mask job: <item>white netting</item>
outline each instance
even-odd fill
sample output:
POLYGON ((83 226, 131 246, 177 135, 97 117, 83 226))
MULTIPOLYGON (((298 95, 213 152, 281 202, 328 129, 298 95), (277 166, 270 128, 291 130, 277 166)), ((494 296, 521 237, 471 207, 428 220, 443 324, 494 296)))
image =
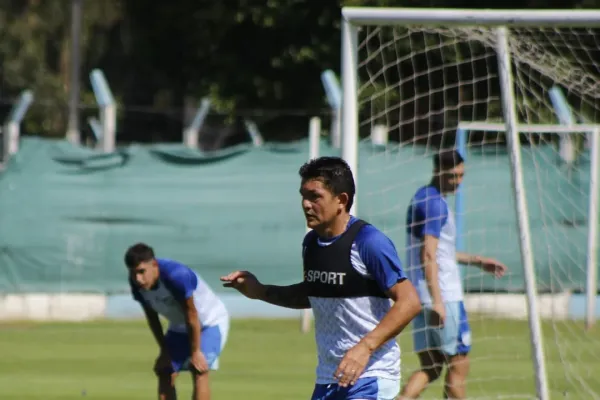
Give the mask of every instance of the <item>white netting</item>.
MULTIPOLYGON (((481 27, 361 27, 359 35, 359 120, 361 135, 358 187, 358 214, 381 228, 393 238, 404 261, 406 207, 416 189, 430 181, 432 172, 432 156, 439 147, 457 147, 457 129, 461 123, 478 121, 502 122, 501 88, 498 73, 495 30, 481 27), (390 137, 387 145, 377 145, 386 135, 370 136, 382 124, 390 137)), ((600 380, 597 366, 600 361, 600 336, 597 331, 585 332, 582 320, 585 302, 582 297, 570 297, 568 292, 581 293, 585 292, 590 176, 589 137, 584 134, 521 133, 523 167, 540 304, 550 391, 553 398, 587 399, 600 397, 600 380)), ((502 279, 496 280, 473 267, 463 269, 467 306, 473 331, 473 348, 468 386, 469 398, 531 398, 535 396, 534 372, 526 313, 523 276, 508 152, 504 131, 467 130, 466 173, 461 195, 465 206, 463 214, 457 215, 460 231, 458 244, 466 251, 496 258, 508 265, 510 273, 502 279)), ((550 93, 553 87, 563 93, 570 104, 573 123, 595 123, 600 119, 600 37, 598 31, 590 29, 521 28, 510 30, 509 45, 513 61, 513 78, 519 124, 560 124, 550 93)), ((403 335, 403 382, 419 366, 412 349, 411 333, 408 329, 403 335)), ((436 384, 425 392, 424 398, 440 398, 441 384, 436 384)))

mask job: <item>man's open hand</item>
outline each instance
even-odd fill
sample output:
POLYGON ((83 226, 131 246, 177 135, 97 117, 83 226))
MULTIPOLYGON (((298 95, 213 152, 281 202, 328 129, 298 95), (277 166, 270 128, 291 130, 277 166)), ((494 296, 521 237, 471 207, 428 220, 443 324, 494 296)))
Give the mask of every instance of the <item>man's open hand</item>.
POLYGON ((483 258, 481 261, 481 269, 488 273, 492 274, 497 278, 503 277, 508 269, 508 267, 502 263, 494 259, 490 258, 483 258))
POLYGON ((208 364, 204 355, 201 351, 197 351, 193 353, 192 354, 190 360, 190 368, 200 374, 202 374, 208 372, 209 368, 208 364))
POLYGON ((443 327, 445 322, 446 316, 446 311, 444 303, 439 303, 432 305, 430 312, 428 324, 432 327, 439 328, 443 327))
POLYGON ((338 380, 338 384, 342 387, 346 387, 350 385, 354 385, 362 374, 368 363, 371 356, 371 352, 367 344, 361 341, 349 350, 348 351, 343 358, 334 374, 334 378, 338 380))
POLYGON ((230 287, 235 289, 247 297, 253 299, 259 299, 263 293, 264 287, 253 274, 247 271, 236 271, 220 278, 224 287, 230 287))

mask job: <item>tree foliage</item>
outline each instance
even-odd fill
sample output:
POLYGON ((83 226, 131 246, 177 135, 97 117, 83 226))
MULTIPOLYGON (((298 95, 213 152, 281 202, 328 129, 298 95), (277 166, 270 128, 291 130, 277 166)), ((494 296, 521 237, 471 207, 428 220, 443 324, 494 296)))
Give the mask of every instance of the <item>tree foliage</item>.
MULTIPOLYGON (((84 15, 81 42, 82 50, 82 128, 85 116, 96 112, 88 75, 95 67, 103 70, 119 103, 119 140, 180 140, 187 100, 210 96, 215 110, 228 117, 250 116, 260 121, 270 137, 283 138, 282 132, 305 132, 307 117, 324 113, 326 102, 319 74, 328 67, 339 73, 340 55, 340 4, 334 0, 241 0, 215 1, 181 0, 173 2, 138 0, 84 0, 84 15)), ((35 92, 35 105, 26 117, 25 132, 61 138, 65 132, 69 86, 71 47, 70 28, 70 2, 66 0, 0 0, 0 97, 5 115, 8 103, 26 88, 35 92)), ((572 0, 490 0, 485 3, 472 0, 344 0, 343 5, 370 6, 507 8, 518 7, 571 8, 577 4, 572 0)), ((580 6, 589 7, 600 6, 600 0, 585 0, 580 6)))

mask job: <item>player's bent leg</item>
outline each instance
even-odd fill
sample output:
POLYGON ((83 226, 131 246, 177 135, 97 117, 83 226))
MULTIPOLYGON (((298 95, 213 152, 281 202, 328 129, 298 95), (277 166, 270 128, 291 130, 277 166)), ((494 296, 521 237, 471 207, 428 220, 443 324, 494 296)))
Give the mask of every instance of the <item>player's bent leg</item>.
MULTIPOLYGON (((219 325, 203 327, 201 334, 200 347, 210 370, 218 370, 219 357, 226 341, 226 336, 228 333, 228 324, 219 325)), ((209 372, 200 374, 194 371, 192 372, 193 392, 193 400, 209 400, 211 395, 210 389, 209 372)))
MULTIPOLYGON (((191 350, 187 332, 177 332, 168 330, 165 336, 165 345, 171 360, 172 371, 177 372, 189 370, 189 361, 191 354, 191 350)), ((210 370, 214 370, 218 369, 218 359, 221 353, 223 346, 223 336, 221 327, 216 326, 204 326, 202 329, 200 342, 201 350, 208 364, 210 370)))
POLYGON ((413 319, 412 328, 413 334, 414 350, 418 355, 420 363, 420 369, 412 374, 402 389, 399 399, 404 400, 415 399, 421 394, 430 383, 438 379, 441 374, 445 360, 444 356, 438 349, 439 343, 434 332, 434 328, 428 327, 427 321, 429 316, 426 308, 413 319))
POLYGON ((463 302, 454 302, 446 304, 446 319, 444 327, 440 332, 440 340, 442 344, 441 348, 447 360, 448 368, 445 380, 444 391, 444 398, 453 399, 466 399, 466 383, 469 371, 469 361, 468 354, 471 349, 471 333, 465 308, 463 302))
POLYGON ((230 326, 230 322, 229 318, 228 318, 218 323, 218 325, 221 337, 221 352, 224 349, 228 338, 230 326))
POLYGON ((192 375, 193 391, 192 400, 210 400, 211 394, 210 389, 209 374, 208 372, 200 374, 192 371, 192 375))
POLYGON ((219 369, 219 364, 220 356, 227 342, 229 331, 229 321, 228 319, 221 322, 217 325, 208 329, 203 330, 202 342, 207 341, 206 346, 202 350, 209 364, 210 370, 215 371, 219 369))
POLYGON ((219 366, 219 357, 224 346, 223 327, 217 325, 211 326, 203 327, 201 335, 201 343, 200 341, 201 350, 206 360, 210 370, 217 370, 219 366))
POLYGON ((189 341, 185 333, 176 332, 168 330, 165 335, 164 343, 171 360, 170 368, 163 369, 156 372, 159 381, 158 385, 159 397, 160 400, 176 400, 177 397, 175 383, 176 378, 180 370, 182 370, 186 359, 188 357, 186 347, 189 348, 189 341))
MULTIPOLYGON (((218 369, 219 357, 224 346, 228 332, 228 320, 227 323, 213 326, 203 326, 201 333, 200 343, 201 349, 210 370, 214 370, 218 369)), ((171 360, 171 372, 177 373, 186 370, 190 370, 189 360, 191 355, 191 349, 187 332, 181 332, 168 330, 165 336, 165 345, 171 360)), ((208 400, 210 396, 209 373, 199 374, 192 371, 192 377, 194 389, 194 399, 208 400)), ((171 375, 161 374, 159 381, 159 386, 169 395, 175 392, 173 379, 171 375), (168 386, 168 382, 170 382, 172 389, 168 386), (171 378, 169 381, 167 375, 171 378)), ((168 396, 166 399, 171 400, 168 396)))
POLYGON ((454 400, 466 399, 466 383, 470 365, 468 355, 464 354, 459 354, 454 356, 450 357, 448 364, 448 369, 446 375, 444 389, 444 398, 447 399, 456 399, 454 400))
POLYGON ((443 369, 445 358, 443 354, 435 350, 431 350, 418 353, 420 364, 420 369, 412 373, 407 382, 402 389, 399 400, 410 400, 418 398, 428 385, 439 378, 443 369))
POLYGON ((175 382, 176 374, 165 370, 157 373, 158 379, 158 388, 159 400, 176 400, 177 396, 176 393, 175 382))

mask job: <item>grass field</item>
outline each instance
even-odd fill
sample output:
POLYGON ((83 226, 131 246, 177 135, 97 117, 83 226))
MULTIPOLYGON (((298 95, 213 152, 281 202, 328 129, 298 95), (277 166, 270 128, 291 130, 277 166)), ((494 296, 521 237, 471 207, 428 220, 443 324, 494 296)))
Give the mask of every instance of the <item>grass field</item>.
MULTIPOLYGON (((57 399, 156 399, 154 377, 151 370, 157 349, 143 321, 121 322, 102 321, 85 323, 13 323, 0 325, 0 400, 57 399)), ((301 335, 297 320, 238 320, 233 322, 227 347, 222 357, 220 370, 213 375, 213 399, 252 400, 281 400, 310 399, 316 358, 313 334, 301 335)), ((469 389, 470 398, 532 398, 534 392, 533 373, 526 322, 474 319, 472 325, 474 337, 473 365, 469 389)), ((600 382, 597 377, 600 363, 600 336, 598 332, 586 336, 579 324, 562 322, 559 326, 544 325, 545 340, 549 359, 548 370, 554 398, 591 399, 600 393, 600 382)), ((409 335, 403 334, 400 341, 403 352, 403 378, 407 377, 416 364, 409 335)), ((189 378, 183 374, 179 379, 180 399, 189 398, 190 388, 189 378)), ((428 390, 425 399, 440 398, 441 389, 437 383, 428 390)))

